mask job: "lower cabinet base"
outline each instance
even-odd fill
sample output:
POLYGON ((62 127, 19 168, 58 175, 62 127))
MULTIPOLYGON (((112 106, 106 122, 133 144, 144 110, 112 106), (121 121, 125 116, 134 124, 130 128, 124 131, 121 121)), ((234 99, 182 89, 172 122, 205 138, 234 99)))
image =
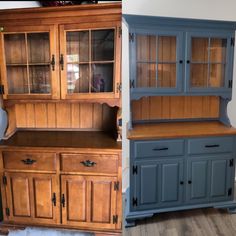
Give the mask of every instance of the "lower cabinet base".
POLYGON ((172 207, 168 207, 155 209, 148 210, 130 211, 130 204, 129 189, 127 189, 125 196, 125 219, 124 226, 127 227, 132 227, 136 225, 136 220, 141 220, 145 218, 149 218, 153 216, 155 214, 167 212, 172 212, 177 211, 194 209, 201 208, 207 208, 212 207, 218 209, 227 209, 228 213, 236 214, 236 200, 220 202, 215 202, 200 204, 188 205, 184 205, 172 207))

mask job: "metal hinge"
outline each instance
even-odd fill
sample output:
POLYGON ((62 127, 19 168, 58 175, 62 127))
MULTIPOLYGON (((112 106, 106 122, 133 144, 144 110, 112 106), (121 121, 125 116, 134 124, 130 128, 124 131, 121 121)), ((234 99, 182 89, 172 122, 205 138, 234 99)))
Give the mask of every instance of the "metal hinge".
POLYGON ((117 224, 118 222, 118 215, 113 215, 113 224, 117 224))
POLYGON ((137 206, 138 202, 137 198, 133 198, 132 200, 132 204, 133 206, 137 206))
POLYGON ((4 94, 5 93, 4 90, 4 85, 0 85, 0 94, 4 94))
POLYGON ((133 174, 137 174, 138 173, 138 169, 137 165, 135 166, 133 166, 133 174))
POLYGON ((228 88, 232 88, 232 80, 229 80, 228 83, 228 88))
POLYGON ((115 182, 114 183, 114 189, 115 191, 119 191, 119 181, 115 182))
POLYGON ((117 88, 116 89, 117 93, 121 92, 122 88, 122 84, 121 83, 117 83, 117 88))
POLYGON ((134 88, 135 87, 134 82, 134 80, 130 80, 130 88, 134 88))
POLYGON ((233 167, 234 163, 234 159, 231 159, 229 163, 229 166, 232 167, 233 167))
POLYGON ((9 216, 10 216, 10 209, 8 208, 4 209, 6 210, 6 215, 9 216))
POLYGON ((235 38, 232 37, 231 40, 231 46, 234 46, 235 44, 235 38))
POLYGON ((122 28, 120 26, 118 31, 119 39, 122 35, 122 28))
POLYGON ((3 184, 6 185, 7 185, 7 179, 5 175, 1 178, 3 178, 3 184))
POLYGON ((129 40, 130 42, 134 42, 134 33, 129 33, 129 40))
POLYGON ((232 188, 229 188, 228 191, 228 196, 231 196, 232 194, 232 188))

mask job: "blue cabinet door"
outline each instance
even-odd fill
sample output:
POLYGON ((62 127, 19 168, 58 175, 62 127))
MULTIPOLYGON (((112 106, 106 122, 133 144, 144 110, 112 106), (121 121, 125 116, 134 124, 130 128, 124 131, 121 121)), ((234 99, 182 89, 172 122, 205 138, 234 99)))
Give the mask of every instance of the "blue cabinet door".
POLYGON ((181 204, 183 197, 183 188, 184 184, 183 179, 183 159, 166 159, 168 160, 151 161, 138 161, 134 163, 137 167, 137 173, 135 177, 135 190, 131 199, 131 209, 140 210, 146 210, 161 207, 175 206, 181 204), (133 200, 135 200, 135 204, 133 204, 133 200))

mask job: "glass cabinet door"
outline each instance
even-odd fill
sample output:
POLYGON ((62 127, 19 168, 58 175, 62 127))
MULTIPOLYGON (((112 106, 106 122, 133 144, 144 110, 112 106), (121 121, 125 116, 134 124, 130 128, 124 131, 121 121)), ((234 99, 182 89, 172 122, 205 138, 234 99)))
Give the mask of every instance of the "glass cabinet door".
POLYGON ((183 61, 178 59, 181 53, 180 48, 178 44, 180 35, 175 34, 166 35, 164 34, 135 34, 136 40, 135 39, 136 44, 136 69, 134 77, 136 78, 135 85, 135 89, 148 88, 149 90, 153 88, 161 90, 178 90, 178 82, 180 70, 179 64, 183 63, 183 61))
POLYGON ((62 98, 70 99, 83 98, 114 98, 117 77, 116 70, 117 57, 116 50, 116 43, 117 37, 116 32, 116 28, 103 28, 101 29, 97 28, 83 29, 78 24, 78 29, 65 30, 63 25, 61 28, 62 33, 61 40, 61 45, 63 45, 61 51, 61 57, 63 60, 61 65, 62 77, 62 98))
POLYGON ((55 56, 51 47, 50 46, 51 42, 50 37, 50 30, 47 32, 27 32, 29 31, 21 32, 4 32, 2 36, 4 54, 5 58, 4 65, 5 78, 5 82, 7 89, 7 98, 16 98, 25 95, 33 97, 39 95, 40 97, 45 95, 50 99, 52 92, 52 72, 55 71, 55 56))
POLYGON ((228 70, 227 69, 227 59, 229 40, 226 36, 225 38, 215 36, 207 37, 195 35, 191 35, 188 40, 189 49, 188 53, 187 64, 189 72, 189 90, 198 89, 216 89, 223 88, 227 86, 226 82, 228 70))

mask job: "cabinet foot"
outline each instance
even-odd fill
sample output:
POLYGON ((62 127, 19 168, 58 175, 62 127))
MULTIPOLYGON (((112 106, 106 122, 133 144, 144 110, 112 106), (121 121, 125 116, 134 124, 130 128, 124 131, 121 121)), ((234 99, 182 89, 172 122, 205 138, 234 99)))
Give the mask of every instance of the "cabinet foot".
POLYGON ((231 207, 227 208, 228 213, 232 214, 236 214, 236 207, 231 207))
POLYGON ((136 226, 136 225, 135 221, 126 221, 125 219, 125 225, 124 223, 125 228, 133 227, 136 226))

